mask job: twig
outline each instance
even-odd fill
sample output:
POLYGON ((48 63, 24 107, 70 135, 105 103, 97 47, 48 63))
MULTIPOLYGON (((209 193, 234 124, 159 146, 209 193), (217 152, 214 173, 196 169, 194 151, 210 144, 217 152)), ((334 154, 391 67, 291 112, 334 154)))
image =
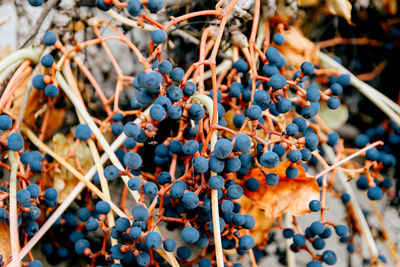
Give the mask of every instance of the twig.
MULTIPOLYGON (((285 239, 286 245, 286 253, 287 263, 287 267, 295 267, 296 265, 296 263, 295 254, 291 251, 290 246, 292 242, 291 243, 290 239, 285 239)), ((287 212, 283 214, 283 220, 285 224, 285 227, 291 227, 292 223, 292 216, 290 215, 291 214, 287 212)))
MULTIPOLYGON (((224 265, 223 258, 222 244, 220 232, 219 212, 218 205, 218 190, 211 189, 211 205, 213 225, 214 235, 215 250, 217 262, 218 267, 224 265)), ((200 103, 204 105, 207 109, 209 113, 209 117, 212 118, 215 111, 217 114, 218 110, 213 110, 213 100, 209 96, 198 94, 191 98, 191 102, 196 103, 200 103)), ((217 131, 213 131, 210 142, 210 153, 212 153, 214 149, 215 144, 217 141, 217 131)), ((211 177, 217 174, 211 171, 211 177)), ((210 121, 211 124, 211 118, 210 121)))
POLYGON ((0 86, 4 81, 4 80, 8 78, 11 73, 13 73, 18 66, 24 61, 22 60, 18 60, 11 64, 3 70, 0 74, 0 86))
MULTIPOLYGON (((351 198, 350 197, 350 202, 354 210, 355 215, 360 224, 362 230, 368 246, 373 257, 378 257, 379 253, 374 239, 368 224, 365 217, 359 204, 352 188, 347 180, 346 176, 343 172, 337 171, 336 176, 339 182, 344 186, 345 192, 349 194, 351 198)), ((334 161, 336 157, 332 148, 327 145, 323 145, 323 148, 326 153, 326 158, 330 161, 334 161)))
POLYGON ((327 55, 319 51, 318 56, 324 66, 328 68, 336 69, 343 73, 350 75, 350 83, 356 88, 364 95, 368 98, 376 105, 389 117, 398 125, 400 126, 400 115, 399 117, 400 110, 400 106, 374 88, 364 82, 360 80, 344 67, 340 64, 327 55))
POLYGON ((10 218, 9 220, 10 224, 10 234, 11 250, 12 260, 10 264, 11 267, 15 267, 20 266, 20 261, 18 257, 18 254, 20 250, 19 241, 18 223, 17 206, 17 199, 16 199, 18 183, 17 182, 18 161, 14 151, 8 150, 8 156, 11 167, 10 178, 10 194, 9 192, 10 206, 9 210, 10 218))
POLYGON ((60 2, 60 0, 49 0, 46 4, 42 9, 42 11, 37 20, 34 24, 35 24, 35 28, 29 32, 32 32, 32 34, 20 47, 20 49, 25 47, 37 34, 45 19, 52 8, 60 2))
POLYGON ((114 19, 126 25, 134 28, 138 28, 147 31, 153 31, 157 29, 158 28, 154 26, 149 24, 144 24, 143 22, 144 27, 143 28, 139 26, 138 27, 137 21, 127 18, 117 13, 115 10, 111 9, 107 11, 107 14, 113 18, 114 19))
POLYGON ((28 59, 32 61, 34 64, 38 63, 40 58, 40 55, 36 50, 29 48, 25 49, 21 49, 16 51, 4 58, 0 61, 0 72, 2 72, 10 66, 16 62, 21 61, 28 59))

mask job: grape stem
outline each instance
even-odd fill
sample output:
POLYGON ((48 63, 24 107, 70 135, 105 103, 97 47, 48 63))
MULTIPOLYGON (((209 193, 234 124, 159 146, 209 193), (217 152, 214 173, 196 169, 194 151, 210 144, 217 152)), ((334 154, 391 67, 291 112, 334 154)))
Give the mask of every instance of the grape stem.
POLYGON ((12 260, 9 266, 13 267, 20 266, 20 260, 18 256, 20 250, 19 241, 18 223, 17 206, 17 197, 16 199, 18 185, 17 181, 18 161, 14 151, 8 150, 8 158, 11 166, 10 179, 10 187, 9 185, 10 191, 9 195, 10 203, 9 211, 10 217, 10 234, 11 252, 12 260))
MULTIPOLYGON (((217 261, 217 267, 223 266, 223 256, 221 236, 219 233, 220 225, 219 219, 218 198, 218 190, 211 189, 211 200, 212 220, 214 232, 214 236, 215 250, 217 261)), ((215 111, 216 116, 218 111, 213 109, 213 100, 208 96, 201 94, 197 94, 192 97, 190 101, 192 103, 203 104, 207 109, 209 113, 209 117, 212 118, 215 111)), ((217 140, 217 131, 213 131, 210 142, 210 153, 212 153, 214 149, 215 144, 217 140)), ((211 171, 211 177, 217 174, 211 171)), ((217 117, 217 124, 218 122, 218 115, 217 117)), ((211 126, 212 124, 210 119, 211 126)))

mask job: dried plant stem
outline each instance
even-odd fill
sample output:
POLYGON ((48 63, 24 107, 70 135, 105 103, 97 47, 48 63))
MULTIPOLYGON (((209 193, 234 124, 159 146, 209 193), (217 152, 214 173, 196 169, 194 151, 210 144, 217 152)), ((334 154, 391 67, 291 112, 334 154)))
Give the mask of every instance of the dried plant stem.
MULTIPOLYGON (((290 267, 295 267, 296 265, 296 261, 294 252, 290 249, 291 242, 290 239, 285 239, 286 245, 286 250, 287 266, 290 267)), ((283 214, 283 222, 284 220, 285 227, 291 227, 292 225, 292 216, 290 215, 291 214, 287 212, 283 214)))
POLYGON ((19 61, 28 59, 34 63, 38 63, 40 58, 40 54, 36 51, 33 49, 21 49, 12 53, 0 61, 0 72, 2 72, 6 69, 11 65, 19 61))
MULTIPOLYGON (((218 202, 218 190, 211 190, 211 200, 212 220, 214 233, 215 253, 216 251, 217 266, 219 267, 224 265, 223 260, 223 256, 221 236, 219 233, 220 231, 219 213, 218 202)), ((191 102, 196 103, 200 103, 204 105, 207 109, 209 113, 209 117, 212 118, 215 111, 216 115, 218 111, 213 109, 213 100, 209 96, 198 94, 191 98, 191 102)), ((214 149, 215 144, 217 141, 217 131, 213 131, 210 142, 210 153, 212 153, 214 149)), ((211 172, 211 176, 217 175, 213 172, 211 172)), ((210 121, 211 123, 211 118, 210 121)))
MULTIPOLYGON (((70 87, 66 81, 61 73, 57 72, 56 78, 61 88, 70 100, 74 106, 78 114, 86 121, 87 125, 91 128, 92 132, 108 156, 111 161, 119 170, 123 171, 124 169, 121 163, 115 154, 110 145, 105 138, 82 103, 79 98, 70 87)), ((180 266, 173 254, 169 252, 164 253, 160 250, 160 255, 166 255, 166 259, 173 266, 180 266)), ((136 191, 130 190, 128 186, 128 189, 131 194, 136 202, 139 203, 140 199, 140 194, 136 191)), ((121 177, 127 187, 129 177, 125 175, 121 176, 121 177)), ((160 232, 157 226, 156 231, 160 232)))
MULTIPOLYGON (((376 258, 379 254, 375 241, 368 224, 364 215, 351 186, 347 179, 346 175, 342 172, 338 171, 337 170, 336 175, 337 180, 341 183, 345 190, 345 192, 349 194, 351 198, 350 199, 351 206, 353 207, 356 218, 362 231, 361 235, 364 237, 368 247, 372 256, 376 258)), ((334 161, 336 158, 335 154, 332 148, 327 145, 323 145, 323 148, 326 153, 326 158, 330 161, 334 161)))
POLYGON ((0 86, 4 81, 4 80, 8 78, 23 61, 24 60, 18 60, 12 63, 3 70, 0 74, 0 86))
POLYGON ((375 202, 370 200, 371 201, 369 201, 373 211, 377 217, 378 220, 380 225, 383 236, 385 239, 387 243, 391 256, 396 264, 396 266, 400 266, 400 262, 398 256, 397 250, 395 245, 394 244, 386 227, 384 221, 384 219, 380 211, 375 202))
POLYGON ((400 106, 396 103, 369 85, 359 79, 344 67, 333 59, 327 55, 319 51, 318 56, 324 66, 324 67, 336 69, 342 73, 349 74, 351 79, 350 78, 351 85, 358 89, 361 93, 372 101, 376 105, 389 117, 398 125, 400 126, 400 106))
POLYGON ((141 29, 147 31, 153 31, 157 29, 159 28, 149 24, 143 24, 144 26, 143 28, 139 26, 138 25, 136 20, 133 20, 123 16, 117 13, 115 10, 111 9, 107 11, 107 14, 114 19, 128 26, 135 28, 141 29))
POLYGON ((10 179, 10 187, 9 185, 10 191, 9 195, 10 203, 9 213, 10 219, 9 218, 10 230, 10 234, 11 252, 12 260, 10 264, 11 267, 16 267, 21 265, 18 256, 20 250, 19 241, 18 223, 17 206, 17 201, 16 197, 18 184, 17 181, 18 161, 15 155, 15 151, 7 150, 8 158, 11 166, 10 179))
POLYGON ((109 201, 105 194, 98 189, 94 184, 87 180, 86 180, 84 176, 71 165, 67 161, 52 150, 47 146, 30 130, 25 127, 22 127, 22 130, 27 136, 34 145, 51 156, 83 183, 94 193, 103 200, 109 203, 111 207, 118 215, 122 217, 126 217, 126 214, 116 205, 113 202, 109 201))

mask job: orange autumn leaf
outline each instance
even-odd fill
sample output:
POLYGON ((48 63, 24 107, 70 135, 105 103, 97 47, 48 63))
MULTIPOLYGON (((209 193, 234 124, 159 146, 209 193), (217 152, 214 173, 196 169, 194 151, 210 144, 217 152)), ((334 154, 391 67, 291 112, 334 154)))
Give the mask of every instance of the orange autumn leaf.
POLYGON ((287 63, 294 66, 296 69, 300 69, 300 65, 305 61, 309 61, 315 64, 319 62, 317 55, 318 49, 313 42, 306 38, 300 31, 293 27, 289 27, 288 29, 282 32, 282 34, 285 38, 285 42, 281 45, 277 45, 276 47, 281 54, 286 58, 287 63))
POLYGON ((315 177, 308 177, 301 165, 297 166, 299 173, 298 177, 294 179, 287 178, 285 174, 285 169, 292 163, 288 162, 280 163, 276 169, 268 169, 268 172, 275 173, 279 176, 279 183, 273 187, 266 184, 263 172, 257 168, 253 169, 247 174, 243 180, 245 181, 251 177, 255 178, 259 181, 260 187, 256 192, 252 192, 245 189, 245 196, 253 201, 253 205, 263 210, 264 210, 266 217, 278 217, 287 211, 293 215, 300 216, 310 211, 308 206, 310 201, 315 199, 319 199, 320 193, 315 177))

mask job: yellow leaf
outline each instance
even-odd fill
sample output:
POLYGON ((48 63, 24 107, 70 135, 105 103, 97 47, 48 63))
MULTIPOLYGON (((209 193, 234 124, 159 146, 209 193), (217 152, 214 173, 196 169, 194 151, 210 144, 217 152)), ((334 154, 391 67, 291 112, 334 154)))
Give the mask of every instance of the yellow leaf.
POLYGON ((346 20, 349 24, 353 25, 352 21, 351 20, 351 13, 352 7, 351 3, 347 0, 327 0, 327 3, 326 3, 328 10, 331 14, 345 18, 346 20))
POLYGON ((1 239, 0 246, 0 255, 4 256, 3 257, 3 261, 6 261, 10 256, 10 242, 9 227, 5 222, 1 222, 3 223, 0 223, 0 241, 1 239))

